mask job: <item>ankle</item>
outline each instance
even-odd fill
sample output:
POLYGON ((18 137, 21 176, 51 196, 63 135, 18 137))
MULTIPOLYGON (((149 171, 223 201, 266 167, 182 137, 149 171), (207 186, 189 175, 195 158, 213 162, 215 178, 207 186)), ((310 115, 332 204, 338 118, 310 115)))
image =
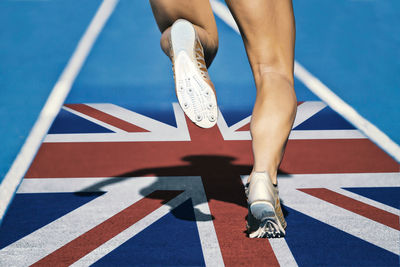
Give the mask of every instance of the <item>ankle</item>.
POLYGON ((277 172, 275 171, 271 172, 264 170, 253 169, 250 175, 249 175, 247 183, 250 183, 251 179, 251 176, 256 173, 265 173, 270 179, 273 185, 277 185, 277 172))

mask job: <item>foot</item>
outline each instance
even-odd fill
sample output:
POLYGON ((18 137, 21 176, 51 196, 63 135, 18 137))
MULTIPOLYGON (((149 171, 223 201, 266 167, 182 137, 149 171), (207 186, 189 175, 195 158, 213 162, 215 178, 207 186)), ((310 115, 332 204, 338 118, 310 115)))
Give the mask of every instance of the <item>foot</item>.
POLYGON ((285 235, 286 222, 284 218, 279 199, 278 187, 272 184, 271 180, 265 172, 254 172, 251 176, 250 182, 246 187, 246 191, 249 207, 249 211, 247 229, 250 238, 261 238, 265 237, 269 238, 282 237, 285 235))
POLYGON ((188 118, 198 126, 204 128, 210 128, 216 124, 218 111, 215 90, 213 85, 209 77, 204 58, 203 49, 195 30, 192 24, 186 20, 179 19, 172 25, 170 39, 170 56, 173 64, 173 68, 175 83, 175 90, 180 105, 188 118))

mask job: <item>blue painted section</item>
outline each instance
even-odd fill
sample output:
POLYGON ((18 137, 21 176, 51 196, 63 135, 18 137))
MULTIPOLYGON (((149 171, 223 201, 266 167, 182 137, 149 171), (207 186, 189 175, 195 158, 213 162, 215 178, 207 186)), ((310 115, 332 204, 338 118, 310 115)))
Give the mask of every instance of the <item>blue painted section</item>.
POLYGON ((301 124, 294 129, 299 130, 338 130, 351 129, 355 129, 355 127, 345 120, 339 115, 330 108, 327 107, 322 110, 301 124))
POLYGON ((235 109, 235 110, 227 108, 221 107, 220 108, 221 112, 228 126, 231 126, 244 119, 251 115, 252 111, 252 109, 250 108, 244 109, 235 109))
POLYGON ((295 259, 299 266, 398 266, 398 256, 358 238, 337 229, 296 211, 287 207, 284 208, 288 211, 287 221, 288 225, 285 239, 295 259))
POLYGON ((50 92, 74 50, 101 1, 97 0, 60 0, 58 1, 0 1, 0 8, 0 71, 0 145, 2 153, 0 153, 0 182, 1 182, 19 151, 31 129, 50 92))
POLYGON ((145 229, 141 232, 92 265, 94 266, 167 266, 205 266, 199 237, 192 204, 190 199, 159 220, 145 229), (177 219, 184 217, 186 220, 177 219))
POLYGON ((305 1, 293 1, 296 19, 297 36, 296 41, 296 59, 308 70, 325 84, 345 101, 355 108, 359 113, 389 135, 396 142, 400 144, 400 112, 399 104, 400 94, 400 36, 397 29, 400 24, 400 1, 396 0, 379 1, 317 0, 309 0, 305 1))
POLYGON ((363 196, 382 203, 400 210, 400 187, 374 187, 372 188, 366 187, 364 188, 343 188, 349 191, 363 196))
POLYGON ((9 207, 8 211, 2 222, 0 229, 0 249, 1 249, 55 220, 59 218, 103 194, 101 191, 96 193, 50 193, 20 194, 16 194, 13 201, 9 207))
POLYGON ((78 133, 111 133, 114 132, 110 130, 92 122, 85 119, 69 112, 63 109, 61 109, 58 115, 54 121, 49 131, 50 134, 55 134, 78 133))

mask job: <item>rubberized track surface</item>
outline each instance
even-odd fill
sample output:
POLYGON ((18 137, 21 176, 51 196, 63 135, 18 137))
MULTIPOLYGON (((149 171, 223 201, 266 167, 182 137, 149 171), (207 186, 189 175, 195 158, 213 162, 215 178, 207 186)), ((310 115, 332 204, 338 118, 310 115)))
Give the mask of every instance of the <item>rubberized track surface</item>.
MULTIPOLYGON (((222 115, 217 127, 204 131, 187 122, 175 101, 169 63, 158 47, 158 34, 147 3, 142 5, 121 0, 106 25, 75 82, 64 107, 59 113, 26 175, 0 228, 0 265, 69 265, 73 263, 88 265, 220 265, 265 265, 304 266, 317 265, 398 266, 399 244, 399 166, 395 161, 313 95, 296 80, 296 90, 299 100, 298 115, 280 171, 279 183, 288 226, 286 239, 248 239, 244 233, 247 210, 242 183, 251 170, 251 155, 248 125, 254 93, 253 84, 239 36, 217 18, 220 36, 220 52, 210 72, 218 90, 222 115)), ((305 26, 318 15, 308 20, 302 15, 303 9, 296 6, 298 26, 298 59, 321 79, 328 83, 337 81, 328 69, 323 71, 316 68, 318 56, 310 57, 308 53, 318 53, 318 49, 304 47, 306 43, 315 46, 316 42, 306 41, 305 26)), ((58 37, 63 46, 73 48, 100 2, 89 2, 79 15, 72 7, 69 15, 79 17, 75 33, 65 31, 58 37)), ((48 57, 41 72, 54 72, 54 79, 61 72, 52 66, 62 66, 72 51, 63 48, 65 59, 48 57)), ((61 5, 30 3, 39 11, 47 10, 47 20, 61 5)), ((44 90, 53 83, 45 73, 40 87, 44 90)), ((330 59, 338 66, 343 63, 333 52, 330 59)), ((382 10, 382 6, 370 2, 370 10, 382 10)), ((319 7, 312 0, 304 5, 313 5, 311 12, 319 7)), ((50 40, 35 39, 39 47, 50 40)), ((342 1, 346 9, 357 4, 342 1)), ((323 23, 329 19, 319 18, 323 23)), ((387 79, 393 87, 393 80, 387 79)))

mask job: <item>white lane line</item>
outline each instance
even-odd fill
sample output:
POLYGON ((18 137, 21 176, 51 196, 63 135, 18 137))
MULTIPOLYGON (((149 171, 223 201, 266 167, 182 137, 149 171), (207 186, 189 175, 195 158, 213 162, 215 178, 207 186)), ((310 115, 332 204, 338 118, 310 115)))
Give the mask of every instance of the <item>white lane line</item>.
MULTIPOLYGON (((400 146, 392 140, 383 132, 370 122, 363 117, 353 108, 334 93, 318 79, 305 69, 302 65, 295 61, 294 75, 315 94, 335 111, 351 123, 357 128, 363 132, 366 136, 380 147, 397 161, 400 162, 400 146)), ((227 6, 216 0, 211 0, 210 2, 214 13, 239 34, 239 30, 227 6)))
POLYGON ((400 146, 392 140, 383 132, 370 122, 363 117, 353 108, 334 93, 325 85, 310 73, 301 65, 297 62, 295 62, 295 67, 294 72, 295 76, 315 94, 335 111, 351 123, 366 135, 369 139, 375 143, 400 163, 400 146))
POLYGON ((63 104, 71 88, 73 83, 88 55, 93 45, 108 19, 112 13, 119 0, 103 0, 94 17, 78 44, 73 54, 52 90, 31 131, 20 151, 6 175, 0 187, 0 220, 2 219, 10 201, 40 146, 43 139, 63 104))
POLYGON ((210 3, 215 14, 219 17, 234 30, 238 33, 240 33, 239 29, 236 23, 227 6, 217 0, 211 0, 210 3))

